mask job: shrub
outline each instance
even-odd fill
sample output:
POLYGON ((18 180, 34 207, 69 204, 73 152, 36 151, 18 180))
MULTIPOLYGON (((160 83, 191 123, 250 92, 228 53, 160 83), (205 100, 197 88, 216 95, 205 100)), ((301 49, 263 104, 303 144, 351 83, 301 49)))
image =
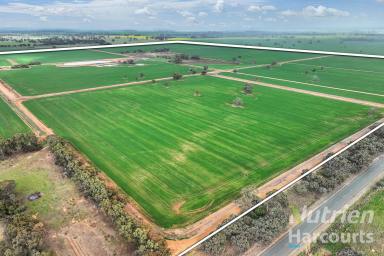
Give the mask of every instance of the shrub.
POLYGON ((36 151, 41 149, 41 145, 35 135, 31 133, 20 133, 22 134, 17 134, 11 137, 6 139, 1 139, 0 137, 0 160, 4 160, 6 158, 19 153, 24 153, 36 151))
POLYGON ((18 198, 15 192, 16 185, 14 181, 2 181, 0 184, 0 215, 5 225, 4 234, 4 238, 0 243, 0 255, 37 255, 41 256, 46 255, 50 255, 45 250, 45 245, 43 240, 45 231, 42 224, 37 219, 32 217, 29 213, 26 212, 26 208, 18 198))

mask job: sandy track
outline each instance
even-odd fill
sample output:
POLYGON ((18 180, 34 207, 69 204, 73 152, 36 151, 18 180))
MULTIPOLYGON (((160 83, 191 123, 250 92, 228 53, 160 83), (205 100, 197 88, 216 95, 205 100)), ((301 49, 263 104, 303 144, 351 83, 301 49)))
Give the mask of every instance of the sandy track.
MULTIPOLYGON (((282 65, 286 64, 299 62, 306 61, 310 60, 319 59, 330 57, 331 56, 316 56, 318 57, 313 57, 298 59, 283 61, 281 62, 277 62, 277 65, 282 65)), ((243 67, 236 68, 236 70, 241 70, 254 68, 265 67, 271 65, 269 64, 260 64, 258 65, 243 67)))
POLYGON ((52 130, 47 126, 32 113, 22 104, 21 96, 4 82, 0 80, 0 92, 1 96, 5 99, 5 101, 15 112, 24 122, 27 126, 31 128, 34 133, 38 136, 43 136, 50 135, 54 134, 52 130))
POLYGON ((335 100, 353 103, 372 107, 380 108, 384 108, 384 104, 361 100, 350 98, 339 96, 328 94, 311 91, 300 89, 283 86, 262 82, 249 80, 245 79, 226 76, 214 73, 210 73, 211 76, 220 78, 230 80, 257 85, 274 88, 277 89, 289 91, 316 96, 335 100))
POLYGON ((127 55, 120 53, 111 52, 103 50, 93 49, 90 51, 105 53, 113 55, 127 57, 127 55))
POLYGON ((257 75, 239 72, 235 73, 237 74, 254 77, 259 78, 265 78, 274 80, 279 81, 287 82, 305 85, 309 85, 310 86, 324 88, 336 90, 343 91, 351 92, 361 94, 376 96, 380 97, 384 97, 384 95, 376 93, 365 92, 361 91, 354 90, 341 88, 330 86, 321 85, 317 84, 310 83, 297 81, 284 79, 266 76, 257 75))

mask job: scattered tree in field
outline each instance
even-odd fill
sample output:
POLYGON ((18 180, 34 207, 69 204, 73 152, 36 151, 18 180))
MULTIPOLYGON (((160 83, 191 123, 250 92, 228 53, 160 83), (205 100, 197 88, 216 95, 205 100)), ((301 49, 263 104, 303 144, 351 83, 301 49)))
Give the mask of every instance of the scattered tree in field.
POLYGON ((250 84, 246 83, 245 85, 244 83, 243 92, 248 95, 252 94, 253 90, 253 86, 250 84))
POLYGON ((196 70, 192 68, 190 68, 189 71, 191 74, 196 74, 196 70))
POLYGON ((238 71, 239 70, 235 69, 234 68, 233 73, 237 73, 238 71))
POLYGON ((233 106, 236 107, 243 107, 244 105, 243 100, 241 98, 237 97, 237 99, 236 97, 232 103, 233 106))
POLYGON ((143 78, 145 76, 144 73, 140 73, 139 76, 141 78, 143 78))
POLYGON ((183 61, 180 55, 175 55, 174 59, 173 60, 174 63, 177 64, 182 64, 183 61))
POLYGON ((133 59, 130 59, 126 60, 120 62, 123 64, 127 64, 131 65, 135 64, 135 63, 133 59))
POLYGON ((192 60, 200 60, 200 56, 196 55, 193 55, 189 58, 192 60))
POLYGON ((208 71, 209 67, 208 69, 208 66, 204 66, 202 72, 201 73, 202 75, 206 75, 208 71))
POLYGON ((271 64, 271 66, 275 66, 279 63, 277 61, 273 61, 271 64))
POLYGON ((200 97, 201 96, 201 92, 199 90, 195 90, 194 95, 196 97, 200 97))
POLYGON ((174 73, 173 75, 173 79, 176 80, 180 80, 182 78, 182 74, 178 73, 174 73))
POLYGON ((154 79, 152 79, 152 83, 156 83, 156 80, 154 79))

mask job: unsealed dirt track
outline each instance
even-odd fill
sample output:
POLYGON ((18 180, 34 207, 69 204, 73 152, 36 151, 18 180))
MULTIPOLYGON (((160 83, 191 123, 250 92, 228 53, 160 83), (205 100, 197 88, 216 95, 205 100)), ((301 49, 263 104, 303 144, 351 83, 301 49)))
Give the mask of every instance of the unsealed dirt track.
POLYGON ((0 94, 4 99, 5 101, 15 112, 24 122, 27 126, 31 128, 34 133, 38 136, 45 136, 54 134, 52 129, 48 127, 32 113, 22 104, 22 97, 15 91, 9 86, 7 84, 0 80, 0 94))
POLYGON ((350 98, 339 96, 328 94, 317 92, 300 89, 289 87, 262 82, 249 80, 245 79, 227 76, 222 75, 213 73, 210 73, 211 76, 229 80, 237 81, 239 82, 257 85, 283 90, 289 91, 316 96, 335 100, 353 103, 372 107, 380 108, 384 108, 384 104, 367 101, 350 98))

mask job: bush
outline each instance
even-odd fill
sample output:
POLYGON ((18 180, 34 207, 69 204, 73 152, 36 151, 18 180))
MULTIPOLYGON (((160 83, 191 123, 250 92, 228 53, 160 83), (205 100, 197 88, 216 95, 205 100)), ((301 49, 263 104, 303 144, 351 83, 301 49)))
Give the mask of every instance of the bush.
POLYGON ((99 171, 92 165, 84 160, 80 153, 75 150, 70 144, 63 139, 55 136, 48 137, 48 144, 51 152, 53 153, 56 164, 62 167, 63 173, 77 184, 79 190, 86 196, 95 202, 95 203, 110 219, 121 236, 128 241, 133 241, 137 249, 135 253, 138 255, 169 255, 169 251, 165 246, 164 241, 155 241, 151 239, 147 230, 143 228, 132 218, 125 212, 124 208, 127 202, 126 197, 120 195, 118 191, 107 187, 103 181, 98 176, 99 171))
POLYGON ((179 80, 183 77, 182 74, 178 73, 174 73, 173 75, 173 79, 175 80, 179 80))
POLYGON ((41 145, 35 135, 31 133, 24 133, 22 134, 17 134, 7 139, 1 139, 0 137, 0 160, 3 160, 15 154, 22 153, 32 152, 37 151, 41 149, 41 145))
MULTIPOLYGON (((327 193, 334 190, 350 176, 361 172, 367 168, 373 159, 384 152, 384 129, 381 128, 343 153, 329 161, 318 171, 310 174, 297 184, 294 187, 295 191, 300 194, 309 191, 319 194, 327 193)), ((326 158, 330 157, 329 154, 326 158)))
POLYGON ((2 181, 0 184, 0 215, 5 225, 4 238, 0 243, 0 255, 13 255, 17 256, 30 255, 49 255, 45 250, 45 246, 43 240, 45 231, 42 224, 37 219, 32 217, 29 213, 26 212, 26 207, 23 206, 21 201, 18 200, 15 191, 16 185, 14 181, 2 181))
MULTIPOLYGON (((204 243, 199 249, 208 254, 209 255, 218 255, 223 251, 224 245, 229 245, 233 247, 238 255, 239 254, 247 250, 255 243, 265 244, 270 242, 282 232, 282 231, 288 227, 290 211, 288 207, 288 200, 286 195, 282 193, 276 196, 261 207, 259 207, 233 224, 229 226, 221 232, 204 243)), ((249 199, 256 200, 257 198, 249 194, 249 191, 245 191, 249 199)))

